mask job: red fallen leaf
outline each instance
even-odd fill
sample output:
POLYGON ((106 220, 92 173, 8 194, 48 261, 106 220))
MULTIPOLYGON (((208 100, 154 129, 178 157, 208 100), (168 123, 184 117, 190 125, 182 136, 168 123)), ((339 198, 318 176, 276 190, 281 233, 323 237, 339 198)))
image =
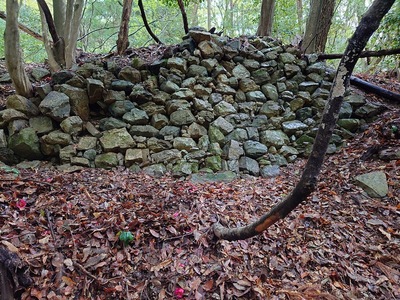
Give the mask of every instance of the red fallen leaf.
POLYGON ((211 291, 213 288, 214 284, 214 280, 212 279, 209 280, 202 285, 203 289, 206 291, 211 291))

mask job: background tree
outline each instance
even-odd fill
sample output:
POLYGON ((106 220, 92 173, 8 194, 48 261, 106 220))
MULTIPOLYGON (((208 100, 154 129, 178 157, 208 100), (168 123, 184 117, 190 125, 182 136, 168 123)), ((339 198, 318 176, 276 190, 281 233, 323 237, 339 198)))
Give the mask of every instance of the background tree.
POLYGON ((245 239, 260 234, 279 220, 285 217, 308 197, 315 189, 326 151, 336 123, 346 90, 349 85, 351 75, 359 56, 373 33, 377 30, 382 19, 392 6, 395 0, 375 0, 361 20, 359 25, 350 40, 343 56, 340 62, 330 93, 328 102, 325 108, 313 147, 312 151, 306 165, 300 180, 289 195, 283 200, 273 207, 269 212, 253 223, 245 227, 233 228, 226 228, 217 222, 214 226, 214 233, 219 239, 234 240, 245 239))
POLYGON ((5 46, 5 53, 6 65, 8 70, 17 94, 27 97, 31 97, 33 89, 28 77, 25 71, 22 56, 22 51, 20 47, 19 35, 18 22, 19 8, 20 8, 18 0, 7 0, 6 5, 6 11, 7 15, 6 26, 4 34, 5 46))
POLYGON ((117 44, 117 53, 121 56, 128 47, 129 43, 128 38, 129 28, 129 24, 132 8, 133 0, 124 0, 123 4, 123 8, 120 27, 118 35, 117 44))
POLYGON ((304 37, 302 44, 302 51, 305 53, 312 53, 319 52, 323 53, 325 51, 325 47, 332 19, 334 12, 335 4, 335 0, 311 0, 310 5, 310 11, 307 22, 304 37))
POLYGON ((261 9, 260 20, 256 35, 261 36, 271 36, 275 7, 275 0, 263 0, 262 3, 261 9))

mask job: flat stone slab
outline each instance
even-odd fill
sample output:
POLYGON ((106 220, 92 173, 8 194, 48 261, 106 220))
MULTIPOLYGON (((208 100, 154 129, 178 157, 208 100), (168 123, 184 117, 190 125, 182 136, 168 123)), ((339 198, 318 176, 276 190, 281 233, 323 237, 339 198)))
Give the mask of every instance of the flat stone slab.
POLYGON ((386 196, 388 192, 388 186, 385 173, 380 171, 375 171, 369 173, 363 174, 356 177, 355 178, 355 184, 361 187, 370 197, 381 198, 386 196))

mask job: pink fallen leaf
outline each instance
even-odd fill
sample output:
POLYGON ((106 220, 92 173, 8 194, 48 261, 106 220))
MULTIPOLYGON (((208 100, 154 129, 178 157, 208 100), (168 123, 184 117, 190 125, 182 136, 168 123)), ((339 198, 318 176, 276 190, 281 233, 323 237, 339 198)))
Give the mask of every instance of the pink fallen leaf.
POLYGON ((26 206, 27 203, 25 199, 23 198, 21 199, 19 199, 16 204, 16 205, 19 209, 20 210, 24 210, 26 206))
POLYGON ((174 296, 178 299, 182 299, 184 295, 184 289, 180 288, 176 288, 174 292, 174 296))

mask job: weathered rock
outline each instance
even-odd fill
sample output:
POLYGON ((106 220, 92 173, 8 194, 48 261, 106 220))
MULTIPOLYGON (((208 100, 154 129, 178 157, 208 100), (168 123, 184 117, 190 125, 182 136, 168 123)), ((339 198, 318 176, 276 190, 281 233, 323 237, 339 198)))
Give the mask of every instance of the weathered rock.
POLYGON ((6 128, 9 123, 15 120, 28 120, 28 118, 25 114, 14 109, 3 109, 5 110, 0 110, 0 128, 6 128))
POLYGON ((110 153, 105 153, 97 155, 94 162, 97 169, 98 168, 110 169, 117 166, 118 166, 118 160, 117 153, 109 152, 110 153))
POLYGON ((58 131, 53 131, 48 134, 43 136, 42 139, 43 142, 47 144, 54 145, 66 146, 72 144, 72 139, 70 134, 57 130, 58 131))
POLYGON ((339 119, 337 123, 338 125, 347 130, 353 133, 357 132, 360 126, 360 122, 359 119, 339 119))
POLYGON ((130 111, 135 108, 135 106, 131 101, 125 100, 121 100, 123 101, 116 101, 109 106, 108 109, 110 113, 112 116, 117 118, 121 117, 126 113, 130 111))
POLYGON ((251 158, 256 159, 262 156, 268 152, 268 147, 263 144, 259 142, 251 140, 244 142, 244 144, 243 145, 246 156, 247 156, 251 158))
POLYGON ((254 176, 258 176, 260 171, 259 165, 257 161, 249 157, 243 156, 239 159, 239 170, 243 172, 247 173, 254 176))
POLYGON ((72 116, 63 120, 60 124, 60 126, 64 132, 65 132, 72 135, 76 135, 80 133, 83 129, 83 123, 82 119, 78 116, 72 116))
POLYGON ((229 140, 223 148, 223 157, 228 160, 238 160, 244 153, 243 147, 242 146, 238 141, 234 140, 229 140))
POLYGON ((189 152, 197 148, 196 142, 191 138, 185 137, 175 137, 173 141, 173 147, 176 149, 181 150, 185 150, 189 152))
POLYGON ((167 125, 169 121, 167 117, 165 115, 158 113, 156 114, 155 114, 151 117, 151 121, 150 124, 155 128, 159 130, 167 125))
POLYGON ((95 102, 99 101, 103 100, 104 92, 105 91, 103 82, 99 80, 91 78, 88 78, 87 81, 87 92, 89 99, 89 103, 92 104, 97 103, 95 102))
POLYGON ((360 186, 370 197, 375 197, 379 198, 384 197, 387 195, 388 191, 388 186, 385 173, 381 171, 375 171, 369 173, 363 174, 355 177, 355 181, 356 185, 360 186))
MULTIPOLYGON (((87 121, 89 118, 89 100, 87 92, 85 89, 78 88, 71 86, 67 84, 64 84, 59 87, 59 91, 63 93, 68 96, 70 105, 71 107, 71 112, 76 115, 80 117, 82 120, 87 121)), ((44 102, 50 94, 43 100, 44 102)), ((42 105, 43 101, 41 104, 42 105)))
POLYGON ((148 102, 152 100, 153 96, 151 92, 150 92, 141 84, 135 84, 132 88, 132 90, 129 96, 129 98, 130 100, 139 104, 143 104, 148 102))
POLYGON ((140 83, 142 80, 140 71, 130 66, 124 66, 120 71, 118 75, 119 79, 131 82, 135 84, 136 83, 140 83))
POLYGON ((237 178, 237 174, 231 171, 223 171, 225 172, 211 173, 200 173, 192 174, 189 178, 189 180, 195 183, 217 182, 230 182, 236 179, 237 178))
POLYGON ((39 138, 33 128, 25 128, 19 132, 9 137, 8 146, 14 153, 16 155, 22 158, 31 160, 40 159, 44 158, 40 150, 39 138))
POLYGON ((283 146, 284 145, 289 144, 289 139, 288 137, 283 131, 279 130, 265 130, 260 133, 260 137, 261 143, 265 144, 267 146, 274 146, 279 148, 283 146))
POLYGON ((203 136, 207 135, 207 129, 203 126, 197 123, 192 123, 188 128, 188 133, 190 137, 194 139, 198 139, 203 136))
POLYGON ((182 109, 184 110, 178 110, 173 112, 170 116, 170 124, 173 125, 177 126, 188 125, 196 121, 196 120, 191 111, 187 109, 182 109))
POLYGON ((35 116, 39 114, 39 110, 38 108, 31 100, 24 97, 20 95, 12 95, 8 97, 7 98, 6 103, 6 107, 9 109, 14 109, 19 111, 23 113, 28 116, 35 116))
POLYGON ((87 150, 95 148, 97 144, 97 140, 99 140, 95 137, 88 136, 84 136, 80 138, 76 148, 78 150, 87 150))
POLYGON ((142 110, 135 108, 134 108, 130 111, 125 113, 122 117, 123 120, 127 123, 133 125, 144 125, 148 123, 149 118, 146 112, 142 110))
POLYGON ((149 159, 150 158, 149 149, 127 149, 125 156, 125 164, 128 168, 129 167, 135 163, 138 164, 140 164, 144 162, 147 162, 149 159))
POLYGON ((260 173, 261 177, 266 178, 272 177, 276 177, 280 175, 280 167, 277 165, 269 165, 261 168, 260 173))
POLYGON ((154 137, 158 135, 159 134, 159 130, 150 125, 134 125, 130 127, 129 133, 133 136, 154 137))
POLYGON ((291 121, 287 121, 282 123, 282 128, 284 132, 288 135, 290 135, 294 134, 299 131, 303 131, 308 129, 308 126, 302 122, 298 120, 295 120, 291 121))
POLYGON ((38 134, 42 134, 47 133, 53 130, 54 130, 52 119, 46 116, 37 116, 29 119, 29 126, 33 128, 38 134))
POLYGON ((40 110, 42 114, 46 115, 59 122, 66 118, 70 115, 71 107, 69 100, 69 98, 66 94, 54 91, 52 91, 43 99, 39 106, 39 110, 40 110))
POLYGON ((158 164, 159 163, 173 163, 177 161, 181 160, 182 156, 180 151, 176 149, 169 149, 171 150, 166 150, 158 152, 151 155, 151 160, 158 164))
POLYGON ((121 128, 119 129, 112 129, 104 132, 102 137, 99 140, 101 145, 105 152, 109 152, 113 151, 124 150, 129 148, 134 147, 135 143, 132 137, 125 128, 121 128))
POLYGON ((220 156, 219 156, 213 155, 215 156, 212 156, 205 158, 205 167, 210 169, 215 172, 217 172, 221 170, 222 168, 222 161, 220 156))

